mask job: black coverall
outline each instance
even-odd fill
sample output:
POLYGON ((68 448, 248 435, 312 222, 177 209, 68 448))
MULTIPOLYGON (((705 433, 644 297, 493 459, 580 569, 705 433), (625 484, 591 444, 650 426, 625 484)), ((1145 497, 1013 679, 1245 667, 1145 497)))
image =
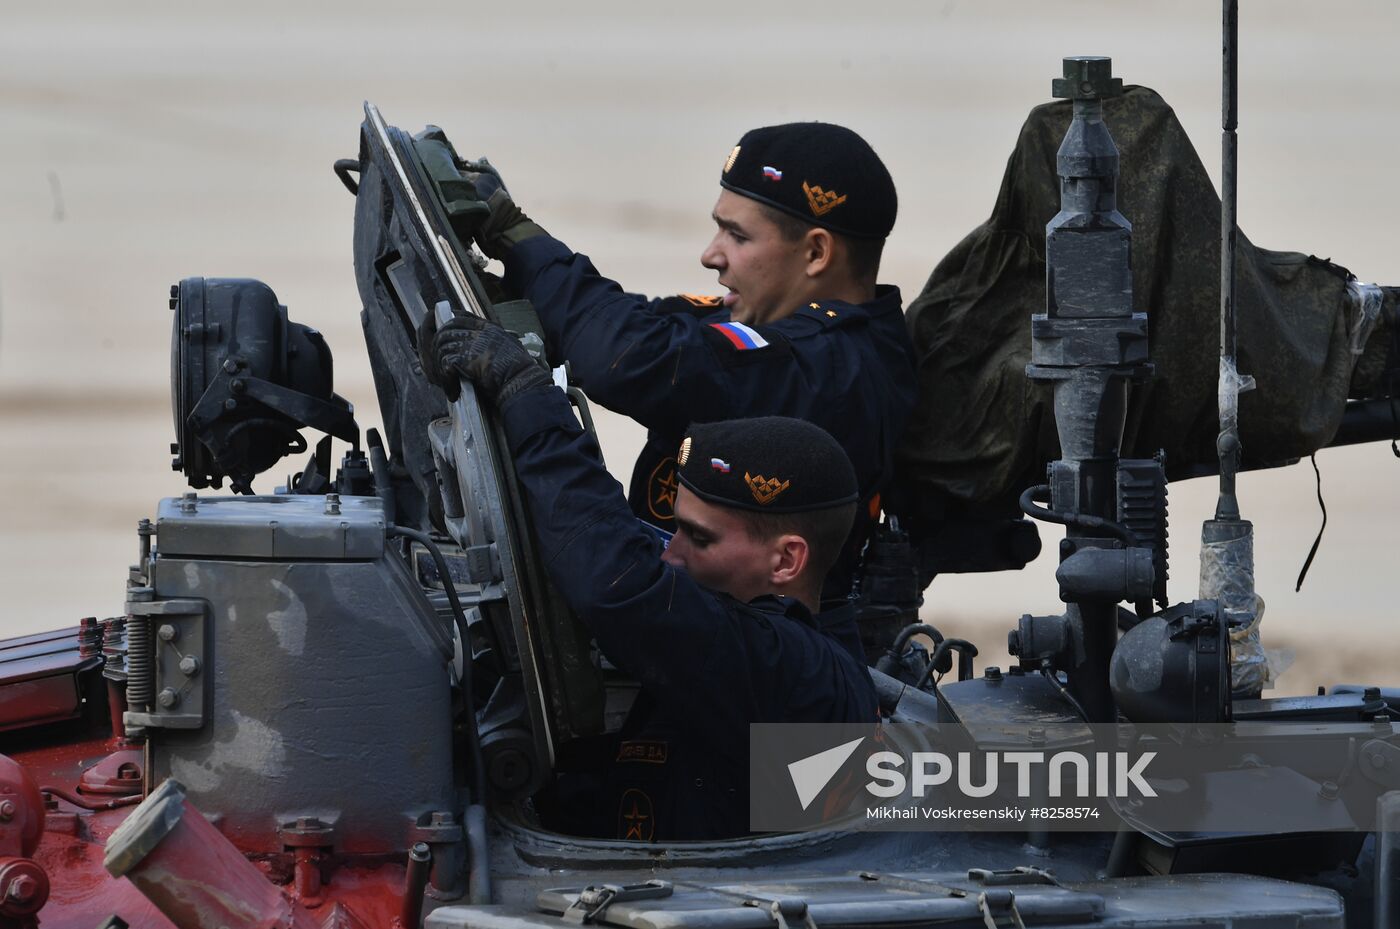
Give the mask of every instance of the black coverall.
POLYGON ((812 615, 799 601, 767 595, 747 604, 698 585, 686 572, 662 563, 659 539, 630 512, 619 484, 602 468, 597 447, 578 425, 563 393, 551 386, 524 391, 503 404, 502 421, 549 574, 576 615, 590 628, 607 659, 639 681, 643 689, 627 720, 596 808, 595 827, 601 834, 644 840, 733 836, 748 832, 748 724, 759 722, 876 722, 877 701, 851 616, 812 615))
POLYGON ((652 299, 624 292, 617 283, 600 275, 589 260, 551 237, 541 236, 516 244, 505 258, 507 284, 532 301, 542 323, 550 357, 568 359, 573 376, 589 397, 611 410, 629 416, 648 429, 648 439, 634 468, 628 500, 639 518, 674 532, 675 453, 689 423, 781 414, 820 425, 838 441, 852 461, 863 499, 850 543, 827 580, 823 603, 845 598, 859 553, 870 527, 871 504, 891 479, 894 452, 913 404, 916 390, 913 353, 895 287, 880 287, 874 300, 860 306, 833 300, 807 304, 785 319, 747 329, 733 326, 717 298, 691 297, 652 299))

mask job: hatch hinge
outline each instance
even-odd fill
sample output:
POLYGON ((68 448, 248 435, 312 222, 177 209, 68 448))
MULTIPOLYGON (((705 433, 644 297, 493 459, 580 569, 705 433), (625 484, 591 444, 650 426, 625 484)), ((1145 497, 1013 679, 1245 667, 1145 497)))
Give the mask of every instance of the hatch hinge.
POLYGON ((978 906, 983 918, 986 929, 1026 929, 1026 926, 1016 906, 1014 892, 1004 889, 995 889, 982 892, 978 897, 978 906))
POLYGON ((671 882, 653 879, 643 883, 623 885, 613 884, 591 885, 580 891, 577 897, 561 915, 564 920, 581 925, 586 925, 602 915, 608 907, 617 902, 621 902, 668 897, 672 894, 671 882))
POLYGON ((798 898, 784 898, 768 899, 756 898, 743 901, 744 905, 765 910, 773 920, 777 929, 794 929, 794 924, 809 929, 817 929, 816 923, 811 915, 806 901, 798 898))

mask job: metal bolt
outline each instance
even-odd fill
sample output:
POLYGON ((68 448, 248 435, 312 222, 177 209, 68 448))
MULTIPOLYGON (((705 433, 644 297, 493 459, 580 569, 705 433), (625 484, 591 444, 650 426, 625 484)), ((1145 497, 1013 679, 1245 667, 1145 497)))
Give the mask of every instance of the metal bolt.
POLYGON ((1381 769, 1387 766, 1386 758, 1378 752, 1373 752, 1369 758, 1372 768, 1381 769))
POLYGON ((17 805, 11 800, 7 799, 0 802, 0 823, 6 823, 11 821, 17 812, 17 805))
POLYGON ((18 903, 25 903, 32 899, 38 889, 38 885, 34 878, 28 875, 20 875, 11 882, 7 892, 7 896, 18 903))
POLYGON ((184 656, 180 661, 178 666, 181 673, 188 677, 193 677, 199 673, 200 667, 198 659, 193 656, 184 656))
POLYGON ((327 493, 325 500, 325 515, 341 515, 340 497, 338 493, 327 493))
POLYGON ((1378 700, 1381 695, 1381 691, 1379 687, 1368 687, 1364 689, 1363 696, 1363 700, 1367 702, 1378 700))
POLYGON ((244 392, 246 386, 244 381, 241 379, 233 379, 230 383, 230 388, 233 393, 240 394, 244 392))
POLYGON ((232 374, 236 372, 239 368, 238 362, 232 359, 227 359, 223 364, 223 370, 227 373, 232 374))
POLYGON ((236 409, 238 404, 236 398, 226 398, 222 405, 226 411, 232 411, 236 409))
POLYGON ((1047 737, 1046 730, 1042 727, 1031 727, 1028 732, 1029 739, 1032 744, 1043 745, 1046 741, 1047 737))
POLYGON ((178 629, 169 623, 161 625, 158 629, 157 633, 160 639, 166 642, 175 642, 178 638, 178 629))
POLYGON ((1002 673, 1000 668, 996 666, 989 666, 984 669, 984 679, 991 681, 1000 681, 1002 678, 1002 673))
POLYGON ((184 492, 180 506, 181 513, 195 513, 197 510, 197 503, 198 497, 194 491, 184 492))
POLYGON ((1331 780, 1327 780, 1321 783, 1319 794, 1320 797, 1327 800, 1335 800, 1339 794, 1339 787, 1337 783, 1331 780))
POLYGON ((179 695, 173 688, 164 688, 158 695, 157 700, 160 706, 167 709, 173 708, 179 701, 179 695))

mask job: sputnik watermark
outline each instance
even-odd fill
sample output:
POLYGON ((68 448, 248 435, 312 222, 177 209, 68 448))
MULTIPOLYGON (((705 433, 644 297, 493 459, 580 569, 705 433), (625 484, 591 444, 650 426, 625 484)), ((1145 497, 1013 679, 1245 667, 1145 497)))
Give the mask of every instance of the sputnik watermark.
POLYGON ((1014 797, 1029 800, 1038 795, 1039 783, 1034 783, 1037 766, 1045 765, 1048 797, 1072 796, 1127 799, 1133 796, 1156 797, 1157 793, 1143 777, 1156 752, 1145 752, 1134 758, 1126 752, 1100 752, 1060 751, 1047 758, 1045 752, 958 752, 955 758, 941 752, 913 752, 908 761, 910 776, 904 774, 905 757, 894 751, 879 751, 868 756, 865 769, 871 778, 865 789, 876 798, 896 798, 911 790, 914 797, 924 798, 932 788, 953 784, 962 797, 980 799, 1003 793, 1002 766, 1014 768, 1014 797), (976 782, 978 764, 982 767, 980 784, 976 782))
POLYGON ((1392 788, 1385 778, 1343 777, 1339 772, 1362 769, 1355 758, 1383 758, 1400 743, 1400 725, 1368 721, 1332 724, 1242 723, 1206 726, 1043 724, 1013 720, 977 727, 948 724, 753 725, 750 729, 750 828, 757 832, 853 828, 905 830, 1101 831, 1127 828, 1173 832, 1259 832, 1372 831, 1378 798, 1392 788))

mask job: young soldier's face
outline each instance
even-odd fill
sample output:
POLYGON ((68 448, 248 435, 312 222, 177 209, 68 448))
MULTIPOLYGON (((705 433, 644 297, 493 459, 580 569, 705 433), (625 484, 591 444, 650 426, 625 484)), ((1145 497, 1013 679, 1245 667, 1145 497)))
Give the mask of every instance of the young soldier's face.
POLYGON ((753 200, 723 189, 711 216, 719 229, 701 257, 702 265, 718 272, 718 282, 730 291, 724 297, 724 304, 734 321, 751 325, 767 323, 782 318, 801 306, 807 284, 807 250, 804 240, 786 240, 777 225, 765 215, 762 207, 753 200))
POLYGON ((771 579, 776 560, 773 542, 756 539, 733 510, 708 503, 683 486, 679 490, 675 505, 677 530, 662 557, 667 564, 683 569, 702 585, 746 602, 772 590, 771 579))

